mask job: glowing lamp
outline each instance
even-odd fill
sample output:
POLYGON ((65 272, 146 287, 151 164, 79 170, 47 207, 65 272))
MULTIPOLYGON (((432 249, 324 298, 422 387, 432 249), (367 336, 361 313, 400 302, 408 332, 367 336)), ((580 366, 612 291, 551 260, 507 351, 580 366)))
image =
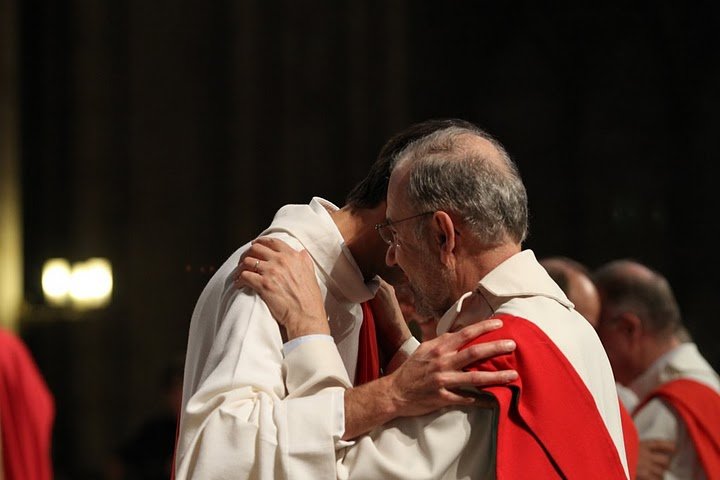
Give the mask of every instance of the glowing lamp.
POLYGON ((47 302, 54 306, 64 306, 70 303, 74 309, 81 310, 105 306, 109 302, 113 287, 113 281, 111 264, 107 259, 99 258, 91 258, 83 262, 73 263, 72 268, 66 259, 51 259, 46 262, 43 269, 42 280, 43 291, 47 302))
POLYGON ((52 305, 59 306, 66 303, 70 287, 71 269, 69 262, 67 260, 59 258, 54 258, 46 261, 43 267, 42 278, 42 287, 45 298, 48 303, 52 305))
POLYGON ((74 307, 81 309, 97 308, 105 305, 109 302, 113 286, 112 269, 109 261, 101 258, 91 258, 84 262, 80 262, 73 265, 69 293, 74 307))

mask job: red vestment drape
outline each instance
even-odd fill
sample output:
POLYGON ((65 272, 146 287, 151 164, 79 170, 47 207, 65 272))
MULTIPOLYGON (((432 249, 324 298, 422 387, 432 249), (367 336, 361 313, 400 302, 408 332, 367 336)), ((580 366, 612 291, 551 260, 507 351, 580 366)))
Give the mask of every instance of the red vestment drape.
POLYGON ((518 346, 514 352, 477 363, 469 370, 492 371, 515 369, 519 374, 519 378, 507 385, 489 387, 482 389, 495 397, 499 405, 496 464, 496 476, 497 480, 535 478, 550 479, 555 478, 612 480, 626 478, 618 452, 601 417, 591 394, 571 364, 547 335, 533 323, 523 318, 503 314, 493 317, 503 319, 504 327, 483 335, 466 346, 493 340, 513 338, 518 346))
POLYGON ((50 480, 52 476, 51 445, 54 416, 54 403, 53 398, 30 353, 21 340, 8 332, 0 331, 0 425, 2 436, 3 467, 5 480, 50 480))

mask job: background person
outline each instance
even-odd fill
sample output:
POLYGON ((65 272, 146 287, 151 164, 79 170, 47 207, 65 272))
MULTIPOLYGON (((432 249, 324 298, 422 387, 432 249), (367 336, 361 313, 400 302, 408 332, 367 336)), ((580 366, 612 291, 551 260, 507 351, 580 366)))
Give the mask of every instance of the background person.
MULTIPOLYGON (((617 380, 634 391, 641 401, 633 414, 641 440, 658 439, 674 442, 675 452, 663 479, 696 479, 715 478, 720 471, 720 381, 717 374, 702 356, 694 343, 682 341, 686 334, 681 321, 680 310, 668 281, 659 273, 635 261, 617 260, 600 267, 592 276, 601 295, 602 309, 598 332, 607 351, 617 380)), ((639 466, 638 477, 659 475, 657 470, 642 472, 639 466)))
POLYGON ((590 277, 590 271, 581 263, 568 257, 557 256, 540 259, 540 263, 546 270, 551 277, 566 294, 573 304, 575 309, 596 329, 601 308, 599 295, 595 286, 590 277))
MULTIPOLYGON (((590 271, 581 262, 562 256, 542 258, 539 262, 551 277, 565 293, 570 301, 574 304, 574 308, 596 329, 599 320, 600 310, 600 299, 598 291, 590 277, 590 271)), ((629 395, 631 400, 635 397, 631 391, 616 382, 620 404, 620 411, 623 423, 623 430, 625 437, 625 444, 630 478, 636 478, 639 449, 639 437, 631 416, 626 407, 628 401, 622 399, 629 395)), ((662 461, 669 462, 669 456, 662 461)))

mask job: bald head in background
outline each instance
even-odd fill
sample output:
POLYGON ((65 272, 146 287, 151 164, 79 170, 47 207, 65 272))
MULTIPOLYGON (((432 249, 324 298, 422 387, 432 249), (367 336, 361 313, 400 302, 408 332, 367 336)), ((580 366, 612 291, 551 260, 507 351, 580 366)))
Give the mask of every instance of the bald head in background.
POLYGON ((600 299, 598 291, 594 284, 586 267, 577 261, 564 257, 550 257, 541 260, 540 264, 545 268, 551 277, 565 293, 578 311, 593 327, 597 328, 601 309, 600 299))
POLYGON ((623 384, 628 385, 648 368, 662 355, 678 346, 685 338, 679 306, 672 290, 666 278, 658 272, 640 263, 630 260, 616 260, 600 267, 593 275, 603 303, 598 332, 607 352, 614 369, 616 378, 623 384))

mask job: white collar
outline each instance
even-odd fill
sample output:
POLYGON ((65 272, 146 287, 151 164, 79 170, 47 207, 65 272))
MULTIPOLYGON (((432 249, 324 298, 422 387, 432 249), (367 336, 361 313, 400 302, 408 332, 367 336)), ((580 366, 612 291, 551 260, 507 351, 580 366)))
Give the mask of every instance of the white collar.
POLYGON ((550 298, 570 309, 574 306, 560 288, 551 278, 545 269, 538 263, 532 250, 528 249, 520 252, 507 259, 481 279, 473 291, 467 292, 448 310, 438 322, 437 333, 441 334, 450 330, 462 308, 463 302, 471 295, 476 292, 483 297, 487 306, 488 316, 510 299, 516 297, 527 297, 542 296, 550 298))
POLYGON ((276 232, 285 232, 296 238, 310 254, 321 274, 328 280, 327 285, 334 295, 351 303, 361 303, 373 297, 379 285, 375 279, 365 283, 360 269, 346 246, 343 238, 329 212, 340 209, 330 202, 319 197, 314 197, 308 205, 286 205, 277 212, 270 227, 260 234, 265 235, 276 232))
POLYGON ((692 365, 698 357, 701 357, 696 345, 693 343, 682 343, 662 355, 658 358, 638 377, 628 386, 641 400, 645 397, 659 386, 669 381, 680 377, 687 373, 688 368, 688 364, 692 365))

